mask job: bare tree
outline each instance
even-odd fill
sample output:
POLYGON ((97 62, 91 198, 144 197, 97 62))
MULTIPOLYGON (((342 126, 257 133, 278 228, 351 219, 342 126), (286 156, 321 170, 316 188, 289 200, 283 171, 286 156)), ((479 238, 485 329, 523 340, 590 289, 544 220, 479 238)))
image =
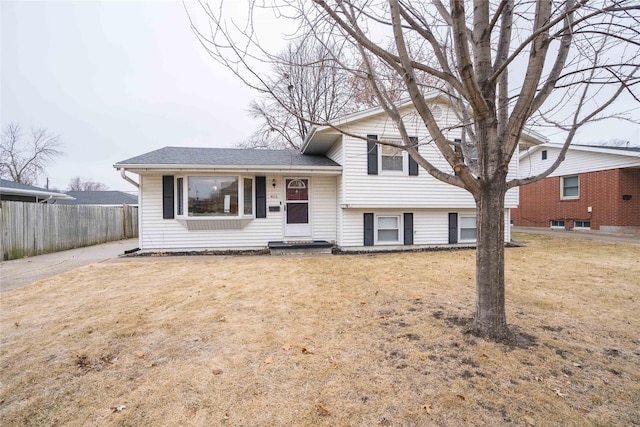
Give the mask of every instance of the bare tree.
POLYGON ((45 128, 32 128, 28 134, 24 134, 20 125, 16 123, 9 123, 3 131, 0 146, 0 176, 22 183, 31 185, 36 183, 40 174, 44 173, 45 166, 49 164, 52 160, 62 154, 60 136, 51 134, 45 128))
POLYGON ((262 80, 269 88, 268 92, 262 91, 261 97, 251 103, 249 109, 250 114, 263 122, 250 138, 241 145, 246 147, 297 148, 304 139, 309 129, 309 122, 324 122, 356 110, 353 94, 355 88, 349 80, 350 74, 340 64, 339 51, 316 41, 312 35, 299 37, 289 42, 285 50, 274 56, 271 61, 272 67, 271 73, 262 80))
POLYGON ((108 186, 102 183, 94 181, 90 177, 89 179, 85 179, 79 176, 76 176, 70 180, 69 184, 66 189, 69 191, 104 191, 108 190, 108 186))
MULTIPOLYGON (((272 6, 279 16, 297 20, 301 27, 311 29, 318 39, 349 47, 364 65, 364 77, 373 90, 378 103, 393 121, 402 138, 404 149, 433 177, 449 184, 463 188, 473 195, 477 209, 476 302, 471 332, 494 339, 510 338, 505 309, 504 249, 504 200, 507 190, 545 178, 560 164, 578 129, 589 123, 615 117, 631 120, 630 116, 619 113, 615 102, 623 98, 637 103, 640 62, 640 6, 637 1, 623 0, 614 1, 550 0, 541 1, 487 0, 451 0, 448 7, 438 0, 429 3, 404 0, 358 1, 291 0, 272 6), (565 141, 559 157, 546 171, 536 176, 508 179, 509 167, 526 124, 551 127, 565 141), (437 168, 412 145, 397 103, 386 88, 381 70, 399 76, 418 115, 430 134, 430 138, 419 143, 435 145, 448 163, 449 168, 437 168), (458 129, 441 129, 424 95, 434 90, 450 100, 460 119, 458 129), (477 168, 464 163, 471 149, 477 152, 477 168), (394 48, 383 48, 379 40, 384 35, 394 48), (462 157, 455 149, 456 138, 461 138, 462 157), (415 53, 427 50, 430 54, 426 56, 415 53)), ((247 26, 229 25, 220 6, 217 13, 209 13, 212 31, 207 46, 210 53, 254 88, 265 83, 255 71, 253 60, 269 60, 249 16, 247 26)), ((279 96, 265 86, 264 91, 279 96)))

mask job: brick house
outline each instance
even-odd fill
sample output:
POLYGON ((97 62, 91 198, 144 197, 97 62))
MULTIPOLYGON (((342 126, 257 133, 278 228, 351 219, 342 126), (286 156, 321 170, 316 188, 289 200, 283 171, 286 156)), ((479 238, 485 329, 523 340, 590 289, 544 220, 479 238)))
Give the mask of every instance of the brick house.
MULTIPOLYGON (((619 231, 627 229, 640 229, 640 148, 630 147, 629 148, 573 145, 568 150, 562 163, 550 176, 540 181, 520 187, 519 207, 512 210, 513 225, 586 230, 619 231)), ((542 144, 521 152, 519 159, 519 170, 522 177, 531 176, 543 172, 556 160, 561 147, 555 144, 542 144)))

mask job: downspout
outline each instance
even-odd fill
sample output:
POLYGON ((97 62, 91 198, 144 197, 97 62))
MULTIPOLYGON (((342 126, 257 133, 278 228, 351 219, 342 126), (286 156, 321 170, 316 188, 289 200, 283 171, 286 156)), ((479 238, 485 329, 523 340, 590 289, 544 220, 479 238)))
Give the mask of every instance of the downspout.
POLYGON ((125 180, 133 185, 137 188, 139 188, 139 184, 132 179, 126 175, 126 170, 124 169, 118 169, 121 173, 121 177, 125 180))

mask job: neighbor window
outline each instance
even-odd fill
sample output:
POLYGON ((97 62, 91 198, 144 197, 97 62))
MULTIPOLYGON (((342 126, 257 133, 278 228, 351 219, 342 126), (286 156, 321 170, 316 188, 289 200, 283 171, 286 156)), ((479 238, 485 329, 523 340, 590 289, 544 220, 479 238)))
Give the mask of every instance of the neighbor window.
POLYGON ((400 240, 400 216, 377 216, 377 241, 380 243, 398 243, 400 240))
POLYGON ((234 176, 190 176, 188 179, 188 216, 238 216, 238 177, 234 176))
POLYGON ((590 221, 574 221, 574 228, 590 229, 590 221))
POLYGON ((459 237, 459 242, 467 242, 476 241, 477 236, 476 217, 474 216, 460 216, 459 237))
POLYGON ((381 161, 381 171, 395 171, 402 172, 404 168, 404 150, 396 147, 385 145, 380 145, 381 161))
POLYGON ((542 150, 542 160, 546 160, 547 158, 547 150, 542 150))
POLYGON ((579 178, 578 174, 573 176, 561 177, 561 199, 579 199, 579 178))
POLYGON ((551 228, 564 228, 565 224, 565 221, 563 220, 552 220, 551 223, 551 228))

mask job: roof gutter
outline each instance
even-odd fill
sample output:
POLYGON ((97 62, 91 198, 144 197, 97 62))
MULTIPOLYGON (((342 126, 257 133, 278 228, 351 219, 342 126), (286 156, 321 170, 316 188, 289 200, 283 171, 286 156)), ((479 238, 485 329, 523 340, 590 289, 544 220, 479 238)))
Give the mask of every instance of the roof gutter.
POLYGON ((7 194, 42 197, 45 197, 49 199, 68 200, 75 200, 75 198, 66 194, 62 193, 42 191, 4 187, 0 187, 0 193, 7 194))
POLYGON ((123 169, 119 168, 118 169, 121 173, 121 177, 126 181, 130 183, 136 187, 137 188, 139 188, 139 183, 138 183, 126 175, 126 169, 122 168, 123 169))
POLYGON ((300 153, 305 153, 306 150, 318 129, 318 126, 312 126, 306 136, 300 148, 300 153))

